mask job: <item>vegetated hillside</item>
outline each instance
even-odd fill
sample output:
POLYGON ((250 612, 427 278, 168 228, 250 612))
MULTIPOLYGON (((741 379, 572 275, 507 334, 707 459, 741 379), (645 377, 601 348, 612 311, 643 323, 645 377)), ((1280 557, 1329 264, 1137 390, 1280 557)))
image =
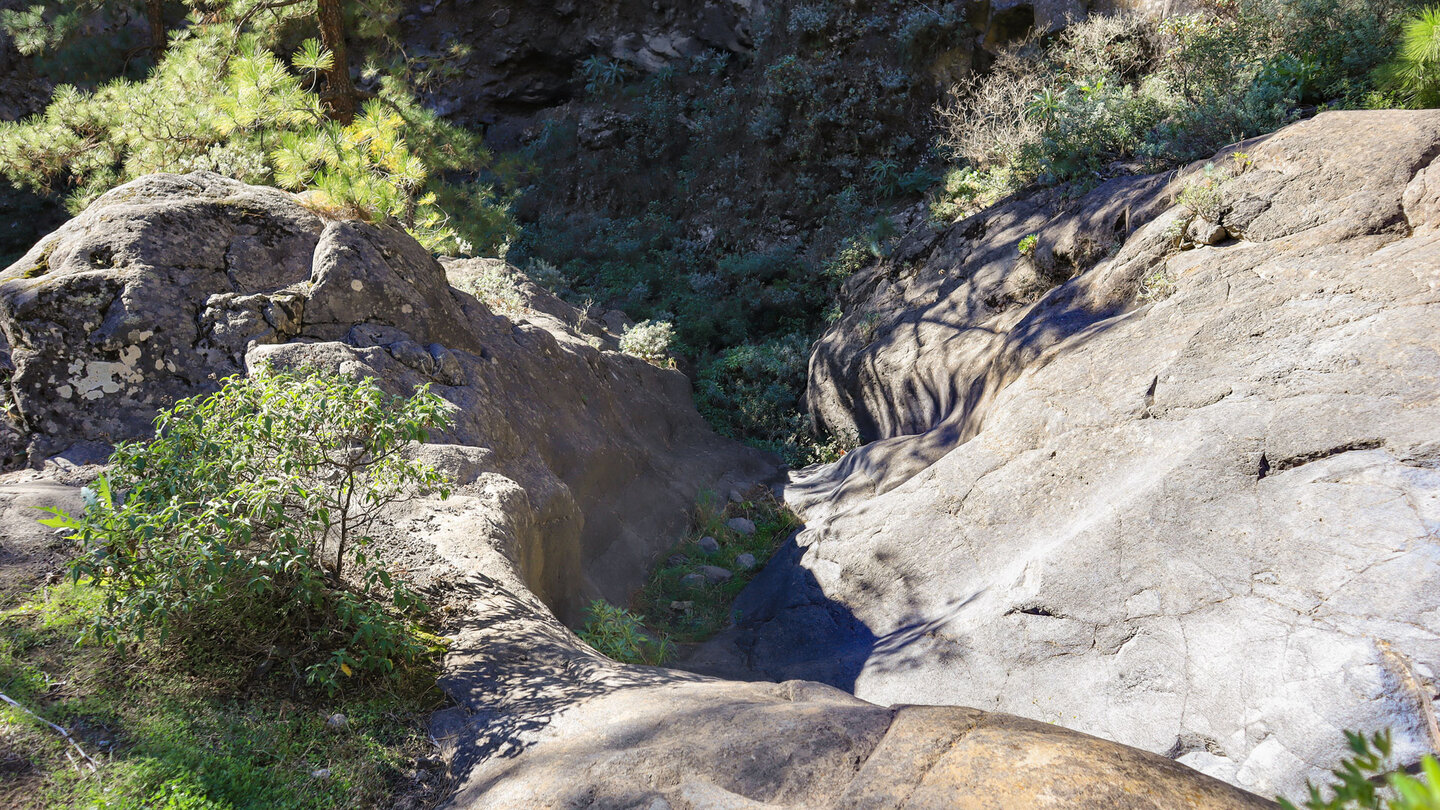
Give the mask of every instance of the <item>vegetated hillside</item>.
MULTIPOLYGON (((833 305, 838 287, 857 268, 890 251, 897 236, 925 218, 946 222, 1026 186, 1069 183, 1072 194, 1111 176, 1157 171, 1211 154, 1224 144, 1275 129, 1319 106, 1389 106, 1400 99, 1380 93, 1372 71, 1392 55, 1409 0, 1263 0, 1146 10, 1190 12, 1186 17, 1102 17, 1062 34, 1063 22, 1084 18, 1084 4, 847 2, 821 1, 676 6, 658 18, 611 13, 593 38, 551 47, 559 33, 500 49, 489 68, 464 71, 453 87, 470 88, 508 65, 546 66, 545 99, 510 119, 500 101, 485 104, 509 144, 516 122, 533 122, 519 139, 528 168, 515 209, 524 229, 509 255, 518 264, 549 272, 571 300, 624 308, 634 319, 673 320, 684 367, 696 380, 698 405, 718 430, 780 452, 792 466, 837 457, 856 437, 826 432, 806 418, 802 398, 807 349, 822 328, 843 314, 833 305), (692 37, 697 15, 742 8, 730 36, 692 37), (569 83, 559 81, 564 58, 574 66, 569 83)), ((554 32, 572 31, 580 16, 556 13, 554 32)), ((496 14, 513 21, 484 35, 506 39, 521 16, 496 14)), ((464 5, 436 15, 469 19, 464 5)))

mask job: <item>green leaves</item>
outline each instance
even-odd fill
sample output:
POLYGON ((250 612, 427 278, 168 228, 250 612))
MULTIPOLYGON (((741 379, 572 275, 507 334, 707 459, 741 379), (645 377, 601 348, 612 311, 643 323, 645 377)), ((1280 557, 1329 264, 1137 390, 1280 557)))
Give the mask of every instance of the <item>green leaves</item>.
POLYGON ((44 113, 16 123, 0 123, 0 170, 9 181, 48 193, 70 192, 73 212, 116 185, 148 173, 209 170, 247 182, 273 184, 297 191, 315 191, 312 202, 335 213, 367 219, 396 218, 432 251, 449 253, 498 252, 516 230, 503 201, 487 185, 448 182, 441 174, 478 173, 491 159, 477 136, 444 121, 418 103, 408 89, 394 78, 381 77, 379 91, 352 124, 344 127, 328 119, 317 89, 317 77, 333 67, 335 57, 314 39, 305 40, 286 64, 250 33, 237 37, 229 26, 198 25, 175 36, 168 56, 142 81, 116 80, 89 92, 61 86, 44 113))
POLYGON ((311 682, 333 692, 351 677, 366 673, 384 674, 429 656, 429 643, 415 638, 407 617, 424 609, 423 601, 367 547, 371 526, 392 503, 436 491, 449 494, 439 471, 409 459, 405 449, 430 429, 448 427, 450 407, 423 387, 408 398, 388 395, 373 382, 313 372, 292 374, 264 371, 248 378, 228 378, 212 396, 184 400, 156 418, 156 439, 118 447, 108 477, 97 480, 80 517, 53 510, 43 524, 69 530, 83 550, 72 566, 73 577, 93 579, 107 591, 107 607, 92 631, 103 642, 143 639, 148 630, 196 639, 225 637, 241 649, 288 648, 311 682))
POLYGON ((1326 798, 1321 788, 1312 784, 1308 786, 1308 798, 1300 807, 1285 798, 1277 799, 1283 810, 1373 810, 1440 810, 1440 764, 1434 756, 1425 756, 1420 763, 1424 781, 1391 769, 1392 741, 1391 733, 1387 730, 1368 737, 1351 731, 1344 732, 1352 756, 1345 758, 1332 773, 1335 780, 1327 787, 1331 797, 1326 798))
POLYGON ((661 665, 673 652, 673 646, 668 637, 654 638, 645 632, 643 626, 644 618, 602 600, 594 600, 587 609, 585 626, 579 633, 581 639, 606 656, 623 663, 661 665))
POLYGON ((1440 106, 1440 6, 1432 6, 1421 11, 1406 21, 1395 59, 1377 69, 1377 78, 1382 85, 1397 93, 1412 107, 1426 108, 1440 106))

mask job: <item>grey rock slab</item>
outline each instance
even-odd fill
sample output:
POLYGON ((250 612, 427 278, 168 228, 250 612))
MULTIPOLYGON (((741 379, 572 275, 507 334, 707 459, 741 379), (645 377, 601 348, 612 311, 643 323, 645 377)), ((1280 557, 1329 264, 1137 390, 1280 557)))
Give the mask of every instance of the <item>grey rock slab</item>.
POLYGON ((1219 223, 1241 240, 1174 253, 1169 199, 1200 166, 1170 176, 1113 181, 1068 204, 1041 193, 1019 198, 931 236, 907 266, 881 263, 851 280, 846 311, 879 313, 877 336, 844 319, 820 340, 812 357, 809 402, 831 427, 858 426, 871 442, 834 464, 794 474, 785 497, 807 522, 793 557, 773 562, 736 604, 750 604, 734 639, 753 665, 748 677, 823 678, 878 703, 961 703, 1033 717, 1162 753, 1256 792, 1298 794, 1307 779, 1323 780, 1345 751, 1338 730, 1393 728, 1400 758, 1409 762, 1431 748, 1424 707, 1440 670, 1440 399, 1440 233, 1430 176, 1440 147, 1440 112, 1329 112, 1238 148, 1253 156, 1250 169, 1222 185, 1219 223), (1028 231, 1076 266, 1039 289, 1012 247, 1028 231), (1168 298, 1141 298, 1141 280, 1159 271, 1175 282, 1168 298), (1093 254, 1079 248, 1109 234, 1120 242, 1093 254))

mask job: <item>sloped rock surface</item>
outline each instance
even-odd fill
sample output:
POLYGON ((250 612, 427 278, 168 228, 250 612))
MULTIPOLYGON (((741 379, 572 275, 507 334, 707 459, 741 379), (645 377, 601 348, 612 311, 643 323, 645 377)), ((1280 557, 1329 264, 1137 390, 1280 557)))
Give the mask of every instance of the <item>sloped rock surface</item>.
POLYGON ((1437 746, 1433 705, 1440 654, 1440 251, 1433 163, 1440 152, 1440 114, 1432 112, 1328 113, 1239 148, 1249 159, 1216 158, 1233 172, 1206 215, 1226 233, 1217 245, 1177 250, 1192 214, 1168 201, 1201 174, 1111 181, 1072 206, 1043 195, 1008 203, 937 232, 916 232, 892 261, 852 282, 852 314, 821 341, 812 359, 811 404, 825 423, 856 426, 873 442, 834 465, 801 472, 786 492, 809 526, 745 596, 742 628, 721 645, 741 645, 752 676, 826 679, 875 702, 964 704, 1046 720, 1162 753, 1260 793, 1291 791, 1336 763, 1340 730, 1393 728, 1405 760, 1437 746), (1027 260, 1015 248, 1024 234, 1038 233, 1040 250, 1027 260))
POLYGON ((31 576, 53 563, 54 537, 32 521, 34 505, 76 506, 78 485, 94 477, 110 441, 141 437, 154 410, 178 398, 212 390, 221 374, 305 366, 373 377, 397 393, 425 383, 457 406, 457 427, 414 451, 455 479, 451 498, 409 500, 383 516, 375 551, 443 600, 452 618, 444 684, 458 704, 433 720, 460 784, 453 807, 736 808, 883 807, 1260 808, 1271 804, 1151 754, 1020 718, 961 708, 879 707, 816 683, 746 684, 609 661, 586 646, 557 619, 592 594, 620 601, 682 521, 699 487, 743 486, 770 472, 762 457, 709 434, 693 410, 684 377, 593 346, 566 325, 582 320, 550 300, 547 314, 511 322, 448 285, 444 269, 395 228, 316 219, 287 195, 203 174, 144 178, 110 193, 0 276, 0 315, 14 368, 8 391, 17 419, 11 428, 39 469, 0 474, 0 570, 31 576), (184 251, 185 232, 196 233, 196 249, 184 251))
POLYGON ((402 230, 386 225, 324 221, 285 193, 203 174, 147 176, 108 193, 0 275, 0 319, 14 368, 7 390, 16 415, 9 432, 35 465, 72 447, 110 444, 147 435, 155 412, 180 398, 215 390, 218 379, 265 362, 279 367, 310 365, 375 376, 398 393, 425 383, 459 408, 455 429, 441 441, 483 450, 485 464, 515 479, 538 504, 549 529, 521 562, 528 584, 565 617, 575 619, 587 599, 602 596, 621 603, 642 579, 652 557, 671 543, 699 491, 765 478, 771 468, 757 454, 714 436, 694 411, 684 375, 593 347, 556 317, 514 323, 449 285, 445 269, 402 230))

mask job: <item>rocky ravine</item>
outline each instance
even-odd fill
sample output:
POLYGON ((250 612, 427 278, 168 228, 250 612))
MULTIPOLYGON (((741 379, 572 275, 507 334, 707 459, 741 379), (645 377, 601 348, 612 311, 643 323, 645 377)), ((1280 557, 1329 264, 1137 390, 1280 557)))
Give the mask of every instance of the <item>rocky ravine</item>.
POLYGON ((884 262, 850 281, 845 319, 821 339, 811 359, 810 405, 823 423, 857 430, 870 444, 836 464, 796 475, 786 494, 808 523, 795 548, 740 597, 741 627, 697 657, 696 665, 736 676, 821 679, 875 702, 954 703, 1045 719, 1161 753, 1258 792, 1291 791, 1335 764, 1342 729, 1394 729, 1405 760, 1439 746, 1433 701, 1440 662, 1440 172, 1440 112, 1328 113, 1216 156, 1217 168, 1234 176, 1197 202, 1201 218, 1171 202, 1203 172, 1112 180, 1071 203, 1050 192, 1016 199, 942 229, 920 227, 884 262), (1038 233, 1036 254, 1022 258, 1016 244, 1038 233))
POLYGON ((749 684, 609 662, 582 644, 559 620, 592 595, 622 601, 679 529, 698 490, 762 481, 773 472, 762 457, 710 434, 693 410, 684 377, 590 345, 576 325, 603 347, 611 339, 598 324, 531 288, 532 313, 512 323, 448 283, 478 269, 467 262, 442 267, 394 227, 322 221, 288 195, 203 174, 146 177, 109 193, 0 276, 0 326, 8 343, 9 455, 33 467, 6 474, 0 488, 1 571, 33 576, 56 564, 55 540, 28 520, 31 506, 58 503, 75 508, 76 484, 94 476, 110 442, 144 435, 154 410, 180 397, 211 390, 218 376, 271 366, 311 365, 374 377, 398 393, 424 381, 459 407, 457 429, 418 450, 458 479, 449 501, 413 501, 390 515, 380 547, 458 610, 445 683, 459 704, 435 717, 435 734, 448 748, 461 786, 451 805, 466 808, 663 808, 898 807, 1260 808, 1271 804, 1160 757, 1039 722, 960 707, 880 707, 817 683, 749 684))

